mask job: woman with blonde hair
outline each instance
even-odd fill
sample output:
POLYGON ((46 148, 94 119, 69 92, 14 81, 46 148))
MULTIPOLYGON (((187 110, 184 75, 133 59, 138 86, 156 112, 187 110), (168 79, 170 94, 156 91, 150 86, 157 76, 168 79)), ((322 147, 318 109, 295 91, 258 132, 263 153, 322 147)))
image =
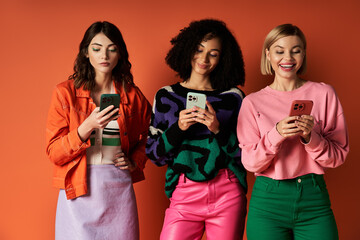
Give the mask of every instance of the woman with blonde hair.
POLYGON ((283 24, 270 31, 265 40, 262 52, 261 71, 264 75, 274 75, 274 80, 270 85, 257 92, 250 94, 245 98, 238 118, 237 133, 239 145, 242 149, 242 163, 247 170, 255 173, 256 177, 250 202, 247 224, 247 236, 249 240, 312 239, 338 239, 338 233, 327 190, 323 175, 327 168, 334 168, 343 164, 349 149, 348 135, 343 110, 339 100, 333 88, 327 84, 308 81, 299 77, 306 71, 306 38, 299 28, 291 24, 283 24), (288 116, 294 100, 300 101, 300 108, 309 107, 314 104, 310 113, 288 116))

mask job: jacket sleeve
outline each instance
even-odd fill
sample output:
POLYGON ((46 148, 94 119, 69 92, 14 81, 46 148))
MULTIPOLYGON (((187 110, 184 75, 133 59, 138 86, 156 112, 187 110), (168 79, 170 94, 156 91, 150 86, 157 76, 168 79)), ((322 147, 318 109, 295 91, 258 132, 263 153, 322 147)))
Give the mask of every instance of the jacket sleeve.
POLYGON ((139 132, 140 132, 139 140, 138 142, 133 149, 130 150, 130 154, 129 155, 130 159, 136 162, 137 166, 138 169, 142 171, 145 167, 146 162, 148 158, 145 153, 145 149, 147 138, 150 120, 151 112, 151 106, 150 104, 140 90, 138 90, 140 104, 139 105, 140 111, 142 115, 140 116, 141 120, 140 124, 136 127, 140 128, 139 132))
POLYGON ((313 159, 320 165, 325 168, 334 168, 339 166, 344 163, 346 157, 349 151, 349 138, 343 110, 339 100, 333 88, 329 86, 330 89, 327 93, 326 97, 325 116, 316 123, 311 134, 311 138, 309 143, 305 144, 305 149, 311 157, 313 159))
MULTIPOLYGON (((176 110, 170 107, 172 106, 167 104, 162 100, 167 99, 166 95, 169 94, 165 89, 160 89, 157 93, 155 97, 149 130, 149 135, 147 141, 146 149, 146 153, 149 158, 152 162, 158 166, 166 165, 169 161, 173 161, 174 157, 174 151, 172 151, 175 147, 180 145, 183 139, 185 132, 180 129, 177 122, 172 123, 168 122, 171 120, 165 118, 165 114, 176 114, 168 112, 176 110)), ((181 111, 179 109, 175 111, 181 111)))
POLYGON ((56 165, 62 165, 66 164, 74 159, 74 158, 88 147, 90 146, 90 141, 83 142, 78 135, 77 126, 72 129, 71 130, 69 125, 70 107, 66 100, 65 95, 70 93, 62 93, 57 87, 53 92, 48 115, 46 127, 46 154, 51 161, 56 165))
POLYGON ((250 101, 246 98, 245 98, 239 113, 237 127, 237 136, 239 141, 239 145, 242 150, 242 156, 241 160, 244 166, 248 171, 253 172, 261 172, 265 170, 269 167, 280 148, 281 144, 285 139, 278 133, 275 125, 272 129, 262 136, 261 136, 256 120, 256 112, 253 107, 250 101))

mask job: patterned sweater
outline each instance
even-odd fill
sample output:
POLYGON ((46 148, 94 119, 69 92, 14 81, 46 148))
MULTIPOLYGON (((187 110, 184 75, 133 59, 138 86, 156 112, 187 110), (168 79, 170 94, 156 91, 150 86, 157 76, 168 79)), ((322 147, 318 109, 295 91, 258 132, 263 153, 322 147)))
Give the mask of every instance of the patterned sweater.
POLYGON ((146 149, 146 154, 152 162, 159 166, 168 165, 166 176, 165 191, 167 196, 170 198, 177 185, 180 173, 184 173, 186 177, 194 181, 200 182, 213 179, 217 174, 220 169, 227 168, 233 171, 246 191, 247 189, 246 172, 241 163, 241 154, 236 135, 236 130, 237 118, 243 97, 242 92, 237 88, 232 88, 226 91, 199 91, 185 88, 178 83, 173 85, 164 87, 159 90, 155 97, 146 149), (186 96, 188 92, 195 92, 207 95, 207 99, 215 110, 217 118, 220 124, 220 132, 215 135, 205 125, 198 123, 194 124, 188 130, 183 131, 179 128, 178 123, 179 114, 181 110, 185 109, 186 101, 186 96))

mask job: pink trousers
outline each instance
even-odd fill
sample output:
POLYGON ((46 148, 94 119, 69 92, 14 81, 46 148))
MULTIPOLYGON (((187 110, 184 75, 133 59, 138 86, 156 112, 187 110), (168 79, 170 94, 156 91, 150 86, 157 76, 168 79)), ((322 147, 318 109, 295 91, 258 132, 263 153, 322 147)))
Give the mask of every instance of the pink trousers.
POLYGON ((244 230, 246 211, 246 196, 242 186, 233 172, 227 169, 222 169, 214 179, 206 182, 195 182, 187 179, 182 173, 177 186, 170 200, 170 205, 166 212, 163 226, 160 238, 162 240, 194 240, 201 239, 204 232, 206 232, 207 240, 216 240, 220 239, 225 240, 242 239, 244 230))

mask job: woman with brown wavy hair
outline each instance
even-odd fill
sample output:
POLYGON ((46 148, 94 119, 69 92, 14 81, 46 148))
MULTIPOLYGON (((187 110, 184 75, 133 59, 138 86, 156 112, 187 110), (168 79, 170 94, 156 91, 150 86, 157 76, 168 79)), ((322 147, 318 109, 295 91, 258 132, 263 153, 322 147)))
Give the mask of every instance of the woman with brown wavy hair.
POLYGON ((150 105, 139 89, 134 85, 127 49, 120 31, 116 26, 108 22, 95 22, 87 30, 81 42, 73 73, 68 80, 57 85, 53 94, 48 116, 46 137, 47 145, 46 152, 48 157, 54 164, 54 172, 53 185, 60 189, 57 206, 55 239, 61 239, 139 239, 138 219, 136 201, 132 184, 144 179, 143 169, 147 158, 145 154, 145 147, 150 117, 150 105), (120 98, 120 104, 116 106, 112 105, 100 111, 99 107, 102 94, 118 94, 120 98))

